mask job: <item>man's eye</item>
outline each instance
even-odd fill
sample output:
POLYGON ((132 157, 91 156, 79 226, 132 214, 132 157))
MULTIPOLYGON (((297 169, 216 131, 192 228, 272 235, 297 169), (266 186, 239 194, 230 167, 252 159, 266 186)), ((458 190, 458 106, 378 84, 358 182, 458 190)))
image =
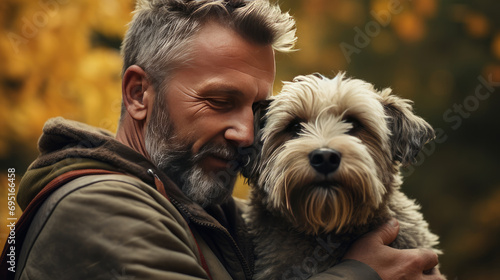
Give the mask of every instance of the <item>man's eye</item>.
POLYGON ((231 107, 233 103, 227 100, 219 99, 209 99, 207 100, 210 104, 210 105, 216 109, 227 109, 231 107))

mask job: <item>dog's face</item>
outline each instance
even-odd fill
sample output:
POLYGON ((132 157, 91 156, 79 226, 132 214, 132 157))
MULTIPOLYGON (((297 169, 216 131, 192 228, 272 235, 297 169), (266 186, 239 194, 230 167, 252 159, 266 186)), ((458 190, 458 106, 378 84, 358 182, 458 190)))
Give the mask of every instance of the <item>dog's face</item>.
POLYGON ((383 203, 391 187, 397 187, 401 184, 398 174, 399 165, 411 162, 424 144, 435 136, 432 128, 422 119, 413 114, 410 101, 401 99, 390 94, 391 90, 376 91, 372 85, 360 80, 346 78, 341 74, 332 80, 318 75, 300 76, 285 84, 281 93, 274 97, 263 119, 265 125, 259 130, 260 152, 245 172, 253 186, 259 188, 260 197, 270 211, 278 212, 288 218, 299 230, 312 234, 334 231, 338 233, 346 231, 353 226, 364 224, 383 203))

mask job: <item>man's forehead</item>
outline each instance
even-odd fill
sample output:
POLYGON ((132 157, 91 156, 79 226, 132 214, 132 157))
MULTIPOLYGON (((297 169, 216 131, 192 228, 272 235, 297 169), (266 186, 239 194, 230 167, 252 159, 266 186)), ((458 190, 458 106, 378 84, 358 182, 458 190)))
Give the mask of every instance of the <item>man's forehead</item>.
POLYGON ((194 35, 192 43, 193 51, 198 52, 203 51, 211 53, 213 55, 223 55, 229 57, 238 57, 243 53, 248 53, 252 55, 272 57, 274 62, 274 51, 271 44, 264 45, 255 43, 249 40, 229 27, 223 25, 214 21, 209 21, 194 35))

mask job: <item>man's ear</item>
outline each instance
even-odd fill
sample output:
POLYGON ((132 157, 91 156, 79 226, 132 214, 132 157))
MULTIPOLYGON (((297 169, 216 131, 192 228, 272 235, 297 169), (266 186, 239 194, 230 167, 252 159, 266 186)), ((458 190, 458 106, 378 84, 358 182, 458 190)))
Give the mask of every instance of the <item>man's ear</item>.
POLYGON ((123 76, 122 87, 122 96, 125 108, 133 119, 141 121, 146 119, 148 112, 151 108, 148 106, 154 97, 154 91, 149 82, 146 72, 140 67, 136 65, 133 65, 127 68, 123 76))

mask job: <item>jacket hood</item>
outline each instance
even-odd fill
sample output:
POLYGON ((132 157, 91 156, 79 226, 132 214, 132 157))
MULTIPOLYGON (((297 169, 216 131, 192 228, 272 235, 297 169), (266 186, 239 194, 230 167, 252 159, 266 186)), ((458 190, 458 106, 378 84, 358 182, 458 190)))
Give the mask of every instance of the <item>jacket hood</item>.
POLYGON ((94 127, 78 122, 58 117, 47 121, 43 129, 43 133, 39 140, 38 145, 40 153, 38 157, 30 166, 20 182, 18 197, 18 202, 23 211, 34 197, 53 179, 69 171, 84 169, 103 169, 120 172, 134 176, 148 184, 154 186, 154 177, 147 171, 151 169, 159 177, 164 184, 168 194, 188 208, 196 208, 196 212, 204 211, 200 206, 188 199, 170 179, 155 167, 153 163, 142 155, 115 139, 112 133, 103 129, 94 127))

